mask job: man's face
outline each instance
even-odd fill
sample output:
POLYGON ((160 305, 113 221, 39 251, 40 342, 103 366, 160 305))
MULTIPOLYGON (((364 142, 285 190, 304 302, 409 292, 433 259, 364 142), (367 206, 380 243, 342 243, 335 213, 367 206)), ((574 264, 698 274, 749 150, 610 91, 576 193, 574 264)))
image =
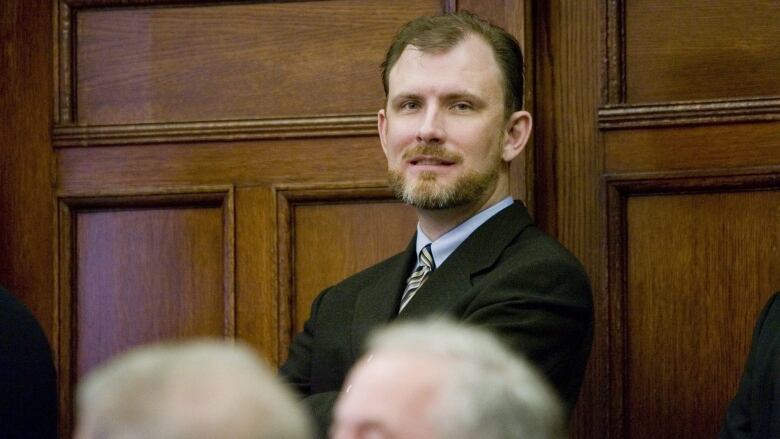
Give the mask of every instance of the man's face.
POLYGON ((440 359, 428 355, 396 352, 379 352, 358 363, 348 377, 334 410, 334 423, 331 430, 331 439, 436 439, 440 436, 432 415, 437 406, 446 375, 442 372, 443 366, 440 359))
MULTIPOLYGON (((518 112, 506 119, 504 104, 503 77, 489 45, 480 38, 472 35, 444 52, 422 52, 411 45, 406 48, 390 71, 388 79, 389 88, 386 108, 378 112, 378 126, 383 149, 387 158, 390 185, 405 202, 421 209, 450 208, 473 203, 490 204, 508 195, 508 176, 506 164, 521 151, 528 133, 523 133, 522 145, 516 151, 506 147, 507 143, 513 141, 518 133, 512 129, 520 113, 526 118, 527 112, 518 112)), ((530 116, 526 124, 519 128, 530 131, 530 116)))

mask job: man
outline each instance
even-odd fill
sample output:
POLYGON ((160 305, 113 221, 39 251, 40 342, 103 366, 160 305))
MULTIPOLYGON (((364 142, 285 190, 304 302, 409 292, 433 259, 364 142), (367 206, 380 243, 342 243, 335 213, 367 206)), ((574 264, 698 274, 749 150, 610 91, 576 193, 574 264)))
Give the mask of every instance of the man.
POLYGON ((723 439, 780 438, 780 385, 780 292, 778 292, 767 302, 756 323, 751 348, 738 391, 728 408, 719 438, 723 439))
POLYGON ((293 340, 288 359, 280 371, 303 394, 324 430, 330 418, 330 410, 346 374, 360 353, 365 336, 371 329, 395 319, 417 318, 433 314, 446 314, 456 319, 487 327, 505 340, 514 351, 524 354, 546 374, 570 408, 576 400, 590 348, 592 327, 592 301, 588 279, 578 261, 553 239, 535 228, 524 206, 509 197, 509 162, 522 152, 531 131, 531 115, 522 109, 522 54, 514 37, 471 14, 461 13, 415 19, 400 29, 386 55, 382 73, 387 105, 378 112, 378 131, 387 160, 391 186, 400 198, 415 208, 419 219, 416 235, 405 251, 355 275, 321 293, 312 303, 311 314, 302 332, 293 340))
POLYGON ((387 438, 422 439, 563 439, 567 437, 562 404, 544 378, 528 363, 508 350, 491 334, 483 330, 442 320, 432 320, 419 323, 397 324, 379 332, 371 340, 368 353, 351 371, 336 405, 332 438, 338 439, 387 438))
POLYGON ((290 393, 248 347, 215 341, 209 342, 202 341, 176 345, 162 345, 137 349, 121 356, 89 375, 78 390, 78 408, 79 414, 76 439, 207 439, 220 438, 243 439, 307 439, 311 437, 309 421, 290 393))

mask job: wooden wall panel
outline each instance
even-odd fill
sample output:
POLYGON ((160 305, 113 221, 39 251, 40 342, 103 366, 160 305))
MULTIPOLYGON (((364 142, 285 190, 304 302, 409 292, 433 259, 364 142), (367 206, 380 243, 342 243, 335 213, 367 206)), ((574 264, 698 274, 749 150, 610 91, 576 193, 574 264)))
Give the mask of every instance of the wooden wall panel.
POLYGON ((71 402, 76 381, 104 360, 133 346, 160 340, 202 336, 233 337, 235 332, 233 191, 229 188, 201 188, 198 192, 186 193, 166 192, 70 198, 62 198, 60 204, 59 269, 59 329, 58 338, 61 408, 64 436, 71 425, 71 402))
POLYGON ((279 364, 280 354, 280 304, 282 299, 279 294, 278 246, 276 193, 272 186, 256 186, 235 189, 235 219, 236 223, 235 238, 237 244, 235 250, 236 290, 236 336, 259 349, 268 361, 274 364, 279 364))
POLYGON ((772 291, 780 289, 780 273, 776 269, 780 262, 780 191, 766 191, 630 197, 627 202, 627 288, 624 293, 626 344, 623 367, 626 375, 625 400, 627 438, 681 437, 715 437, 720 427, 727 404, 733 396, 742 372, 755 319, 772 291))
POLYGON ((715 437, 742 372, 755 319, 766 298, 780 286, 777 273, 780 203, 777 184, 780 167, 778 124, 780 117, 780 88, 774 77, 779 66, 780 10, 771 2, 753 3, 748 9, 741 2, 697 0, 693 2, 610 0, 602 4, 605 41, 601 82, 602 100, 597 119, 603 134, 607 237, 607 336, 609 351, 609 436, 630 438, 661 437, 715 437))
POLYGON ((606 438, 609 430, 608 403, 611 397, 608 381, 610 346, 606 318, 608 311, 604 283, 605 255, 603 251, 604 234, 601 189, 603 161, 603 142, 597 123, 597 111, 600 101, 600 62, 602 58, 601 8, 604 2, 556 0, 526 2, 526 10, 533 15, 528 32, 532 35, 532 55, 527 62, 534 79, 530 84, 531 102, 530 109, 534 117, 533 160, 534 217, 541 228, 555 236, 583 263, 592 283, 595 313, 594 339, 588 366, 578 402, 572 417, 570 438, 606 438))
POLYGON ((309 315, 310 305, 316 295, 325 288, 334 284, 353 274, 405 249, 415 230, 417 219, 414 209, 391 199, 380 202, 329 203, 325 202, 300 204, 295 205, 293 213, 293 252, 295 256, 293 268, 294 296, 294 327, 299 332, 309 315))
POLYGON ((218 207, 202 208, 181 208, 134 209, 87 211, 77 213, 75 255, 76 287, 74 298, 76 305, 76 351, 77 374, 81 376, 102 361, 133 346, 157 340, 197 336, 221 336, 232 331, 225 328, 226 314, 230 311, 225 308, 222 208, 218 207))
POLYGON ((724 172, 729 169, 752 168, 770 166, 780 166, 780 138, 777 134, 779 124, 769 122, 757 124, 725 124, 721 125, 671 128, 649 128, 613 131, 607 136, 605 145, 606 151, 605 170, 609 173, 658 172, 693 170, 701 169, 724 172))
POLYGON ((52 201, 54 172, 52 168, 53 156, 49 129, 51 122, 51 108, 53 99, 51 71, 52 37, 50 33, 52 2, 48 0, 5 0, 0 2, 0 117, 0 284, 19 297, 34 313, 50 340, 54 338, 56 330, 54 291, 54 238, 53 234, 55 215, 52 201))
POLYGON ((442 8, 439 0, 408 0, 390 3, 381 1, 334 0, 330 1, 247 3, 222 5, 137 8, 86 9, 78 12, 75 31, 75 88, 77 121, 81 124, 95 125, 210 120, 249 119, 342 113, 375 112, 382 104, 379 69, 387 44, 399 23, 419 15, 434 13, 442 8))
POLYGON ((230 183, 239 186, 282 184, 311 184, 315 182, 385 182, 386 161, 376 136, 340 138, 255 142, 195 143, 176 145, 71 148, 59 150, 57 162, 60 188, 62 192, 97 191, 120 191, 124 188, 132 187, 204 184, 209 185, 230 183))
POLYGON ((682 2, 654 2, 625 0, 626 97, 629 103, 727 99, 750 97, 780 96, 780 83, 776 80, 780 65, 780 25, 780 10, 776 2, 751 2, 748 6, 740 0, 717 1, 701 0, 682 2))

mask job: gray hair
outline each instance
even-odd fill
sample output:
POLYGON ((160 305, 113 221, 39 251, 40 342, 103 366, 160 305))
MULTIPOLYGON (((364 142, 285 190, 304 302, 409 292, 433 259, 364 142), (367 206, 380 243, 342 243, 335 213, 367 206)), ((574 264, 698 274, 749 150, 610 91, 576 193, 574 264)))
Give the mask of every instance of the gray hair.
POLYGON ((433 420, 440 429, 440 437, 455 439, 507 439, 511 438, 534 439, 563 439, 568 436, 562 403, 544 377, 525 360, 512 352, 492 334, 483 329, 440 319, 392 325, 374 334, 369 341, 369 351, 397 351, 439 356, 447 363, 447 387, 443 391, 433 415, 433 420))
POLYGON ((199 341, 180 344, 163 344, 139 348, 118 357, 90 374, 78 388, 77 401, 79 414, 77 437, 81 439, 136 439, 147 438, 170 439, 191 439, 225 437, 237 439, 307 439, 311 437, 310 422, 291 394, 248 346, 221 341, 199 341))

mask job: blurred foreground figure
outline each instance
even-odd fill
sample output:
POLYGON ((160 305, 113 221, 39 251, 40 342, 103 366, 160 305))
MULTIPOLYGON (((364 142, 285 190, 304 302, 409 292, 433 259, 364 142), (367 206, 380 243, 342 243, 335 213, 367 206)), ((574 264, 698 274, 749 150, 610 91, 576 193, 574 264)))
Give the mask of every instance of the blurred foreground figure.
POLYGON ((442 321, 429 321, 421 323, 407 323, 389 327, 371 338, 368 353, 350 373, 336 405, 332 435, 333 439, 393 438, 416 439, 565 439, 566 435, 563 406, 551 386, 530 364, 515 355, 492 335, 484 330, 442 321))
POLYGON ((0 439, 53 439, 57 437, 57 420, 58 414, 56 373, 49 344, 41 327, 30 311, 9 292, 0 287, 0 439))
POLYGON ((78 405, 79 415, 76 438, 81 439, 271 439, 307 439, 311 437, 309 421, 287 390, 248 347, 217 341, 201 341, 175 345, 160 345, 141 348, 118 357, 88 376, 78 391, 78 405))

